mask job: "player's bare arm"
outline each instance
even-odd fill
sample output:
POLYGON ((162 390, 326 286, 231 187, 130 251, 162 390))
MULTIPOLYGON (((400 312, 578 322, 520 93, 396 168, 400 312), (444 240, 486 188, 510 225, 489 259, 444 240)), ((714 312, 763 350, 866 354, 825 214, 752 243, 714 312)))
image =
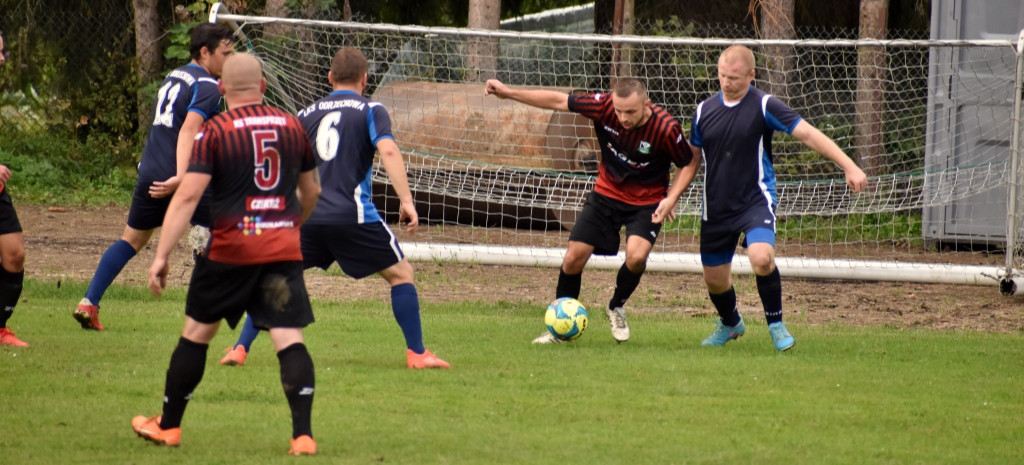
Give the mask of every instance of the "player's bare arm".
POLYGON ((867 176, 838 146, 833 140, 805 120, 801 120, 791 134, 809 147, 835 163, 844 171, 847 184, 853 192, 860 193, 867 185, 867 176))
POLYGON ((316 204, 322 189, 321 187, 319 173, 318 169, 314 169, 300 173, 297 188, 297 195, 302 206, 302 212, 300 221, 300 225, 306 221, 312 212, 316 204))
POLYGON ((535 107, 559 111, 568 111, 568 94, 560 92, 548 90, 534 90, 514 89, 507 86, 498 80, 491 79, 486 82, 485 89, 485 95, 494 95, 503 99, 511 99, 535 107))
POLYGON ((11 177, 12 173, 10 169, 5 165, 0 165, 0 187, 5 186, 11 177))
POLYGON ((658 207, 652 215, 652 222, 657 224, 674 219, 676 206, 681 195, 689 186, 695 177, 696 173, 699 168, 700 160, 699 156, 693 156, 689 164, 681 168, 677 169, 673 177, 673 181, 668 192, 667 197, 660 202, 658 207))
POLYGON ((418 215, 408 181, 405 165, 401 153, 394 140, 389 138, 382 138, 376 145, 383 165, 392 186, 400 200, 399 222, 407 222, 406 233, 415 233, 418 227, 418 215))
POLYGON ((169 272, 168 258, 179 240, 190 227, 190 220, 211 177, 208 173, 187 173, 183 178, 181 183, 170 203, 163 222, 161 236, 153 262, 148 272, 148 286, 154 295, 160 296, 166 285, 166 279, 169 272))
POLYGON ((154 182, 151 186, 149 190, 150 195, 155 198, 160 198, 168 196, 174 193, 186 171, 194 142, 195 137, 201 128, 205 120, 201 114, 189 111, 186 116, 185 120, 179 132, 176 145, 176 175, 163 181, 154 182))

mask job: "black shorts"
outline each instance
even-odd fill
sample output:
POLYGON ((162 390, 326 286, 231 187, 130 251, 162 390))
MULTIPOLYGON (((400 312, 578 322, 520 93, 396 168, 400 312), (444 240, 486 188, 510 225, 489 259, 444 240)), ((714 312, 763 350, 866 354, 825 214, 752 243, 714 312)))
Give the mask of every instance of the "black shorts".
POLYGON ((640 236, 654 244, 660 232, 661 224, 653 223, 651 218, 658 205, 635 206, 604 196, 592 191, 588 196, 584 206, 577 218, 568 240, 582 242, 595 247, 594 255, 617 255, 619 248, 621 227, 626 226, 626 236, 640 236))
POLYGON ((244 313, 248 312, 255 326, 262 329, 279 328, 302 328, 315 321, 304 280, 301 261, 276 262, 253 265, 233 265, 214 261, 201 256, 196 258, 196 264, 189 286, 186 302, 186 315, 199 322, 209 324, 216 323, 222 319, 226 320, 231 328, 235 327, 244 313))
POLYGON ((745 237, 742 246, 747 247, 751 243, 768 243, 775 246, 775 231, 776 219, 773 206, 758 204, 729 219, 718 221, 702 221, 700 235, 700 250, 702 265, 707 266, 716 266, 731 262, 741 234, 745 237))
POLYGON ((22 228, 11 198, 5 187, 0 193, 0 235, 22 232, 22 228))
POLYGON ((326 270, 332 263, 337 262, 346 275, 359 279, 384 270, 404 259, 404 255, 394 234, 384 222, 372 222, 374 223, 343 225, 304 225, 301 229, 301 241, 304 268, 318 267, 326 270))
MULTIPOLYGON (((128 227, 142 231, 152 230, 161 226, 172 197, 154 198, 147 192, 154 181, 150 179, 139 178, 136 184, 127 222, 128 227)), ((191 219, 191 224, 210 227, 210 191, 206 190, 203 195, 191 219)))

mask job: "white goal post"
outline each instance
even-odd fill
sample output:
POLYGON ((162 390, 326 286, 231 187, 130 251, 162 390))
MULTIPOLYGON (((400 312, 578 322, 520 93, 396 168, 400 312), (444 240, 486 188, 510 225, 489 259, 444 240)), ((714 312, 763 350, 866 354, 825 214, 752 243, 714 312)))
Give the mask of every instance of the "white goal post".
MULTIPOLYGON (((780 271, 787 276, 822 278, 999 285, 1005 294, 1015 294, 1022 265, 1022 127, 1021 109, 1024 40, 764 40, 685 37, 687 30, 663 30, 657 37, 494 31, 235 15, 216 5, 209 21, 227 23, 237 30, 240 44, 264 62, 269 103, 294 112, 331 91, 325 79, 334 52, 343 45, 361 48, 370 61, 369 95, 389 108, 396 140, 406 156, 410 181, 424 225, 416 242, 402 243, 411 259, 501 264, 558 266, 575 215, 593 184, 597 148, 589 121, 574 115, 542 110, 484 95, 481 79, 494 76, 513 86, 533 86, 575 92, 599 92, 608 88, 613 67, 646 81, 653 101, 678 118, 688 136, 695 104, 717 91, 716 59, 727 45, 744 44, 754 49, 758 65, 755 85, 776 95, 837 142, 869 175, 869 188, 862 194, 848 192, 841 170, 788 135, 777 135, 774 141, 779 200, 778 249, 780 271), (486 42, 498 53, 492 57, 466 57, 466 43, 486 42), (629 61, 610 66, 611 56, 629 61), (949 105, 954 90, 964 97, 949 105)), ((664 226, 647 269, 699 272, 698 235, 702 179, 701 173, 679 202, 677 220, 664 226)), ((384 213, 397 213, 396 199, 388 195, 386 174, 376 169, 375 194, 384 213)), ((618 268, 622 257, 594 258, 588 266, 618 268)), ((735 272, 750 272, 744 256, 737 254, 735 272)))

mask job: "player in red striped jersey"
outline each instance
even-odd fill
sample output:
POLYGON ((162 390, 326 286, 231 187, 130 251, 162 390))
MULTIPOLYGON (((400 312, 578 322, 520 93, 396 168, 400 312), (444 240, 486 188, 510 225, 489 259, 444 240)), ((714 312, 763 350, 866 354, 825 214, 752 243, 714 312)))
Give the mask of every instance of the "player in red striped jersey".
POLYGON ((189 220, 208 184, 211 188, 212 239, 205 252, 197 258, 186 301, 186 323, 167 370, 162 416, 133 418, 132 425, 138 435, 163 445, 180 445, 180 424, 189 399, 202 378, 208 347, 223 319, 233 328, 246 311, 257 327, 268 329, 280 362, 280 378, 291 412, 293 430, 290 454, 316 454, 310 421, 314 389, 314 364, 304 344, 302 328, 315 321, 304 282, 298 227, 311 214, 320 192, 312 151, 304 129, 296 117, 262 103, 266 86, 259 61, 249 54, 238 54, 227 59, 218 87, 224 95, 229 110, 208 120, 196 138, 188 169, 169 206, 157 252, 148 274, 148 284, 153 293, 160 296, 167 280, 169 254, 189 226, 189 220))
MULTIPOLYGON (((646 268, 646 263, 664 221, 673 219, 677 200, 694 178, 699 160, 695 159, 677 121, 666 111, 649 100, 646 87, 639 79, 623 78, 618 80, 612 92, 576 96, 552 90, 511 88, 494 79, 486 81, 485 93, 550 110, 575 112, 592 120, 601 151, 597 181, 574 225, 560 271, 555 297, 579 297, 583 270, 591 255, 616 255, 620 246, 619 231, 626 227, 626 258, 617 275, 615 291, 605 311, 610 321, 612 336, 620 343, 629 340, 630 332, 623 307, 636 288, 646 268), (677 168, 672 176, 672 165, 677 168)), ((561 342, 546 331, 532 342, 540 344, 561 342)))

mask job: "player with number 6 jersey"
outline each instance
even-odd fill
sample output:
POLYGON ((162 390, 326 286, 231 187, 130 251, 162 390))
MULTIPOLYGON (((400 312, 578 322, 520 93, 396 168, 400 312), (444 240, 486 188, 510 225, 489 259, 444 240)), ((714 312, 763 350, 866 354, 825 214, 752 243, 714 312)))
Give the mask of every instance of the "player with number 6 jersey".
MULTIPOLYGON (((449 364, 424 347, 418 294, 414 282, 414 270, 404 255, 393 232, 384 221, 372 201, 371 178, 375 153, 379 151, 382 164, 400 201, 399 222, 408 221, 407 232, 416 232, 418 220, 402 157, 391 133, 390 117, 385 106, 361 96, 367 85, 368 61, 359 49, 345 47, 335 54, 327 78, 333 89, 331 93, 300 111, 298 116, 307 132, 316 156, 322 187, 322 193, 311 216, 302 227, 301 238, 304 268, 320 267, 326 269, 336 262, 346 274, 357 280, 376 273, 390 285, 393 315, 405 337, 407 367, 411 369, 450 368, 449 364)), ((248 318, 239 338, 221 361, 221 365, 242 365, 258 332, 248 318)))

